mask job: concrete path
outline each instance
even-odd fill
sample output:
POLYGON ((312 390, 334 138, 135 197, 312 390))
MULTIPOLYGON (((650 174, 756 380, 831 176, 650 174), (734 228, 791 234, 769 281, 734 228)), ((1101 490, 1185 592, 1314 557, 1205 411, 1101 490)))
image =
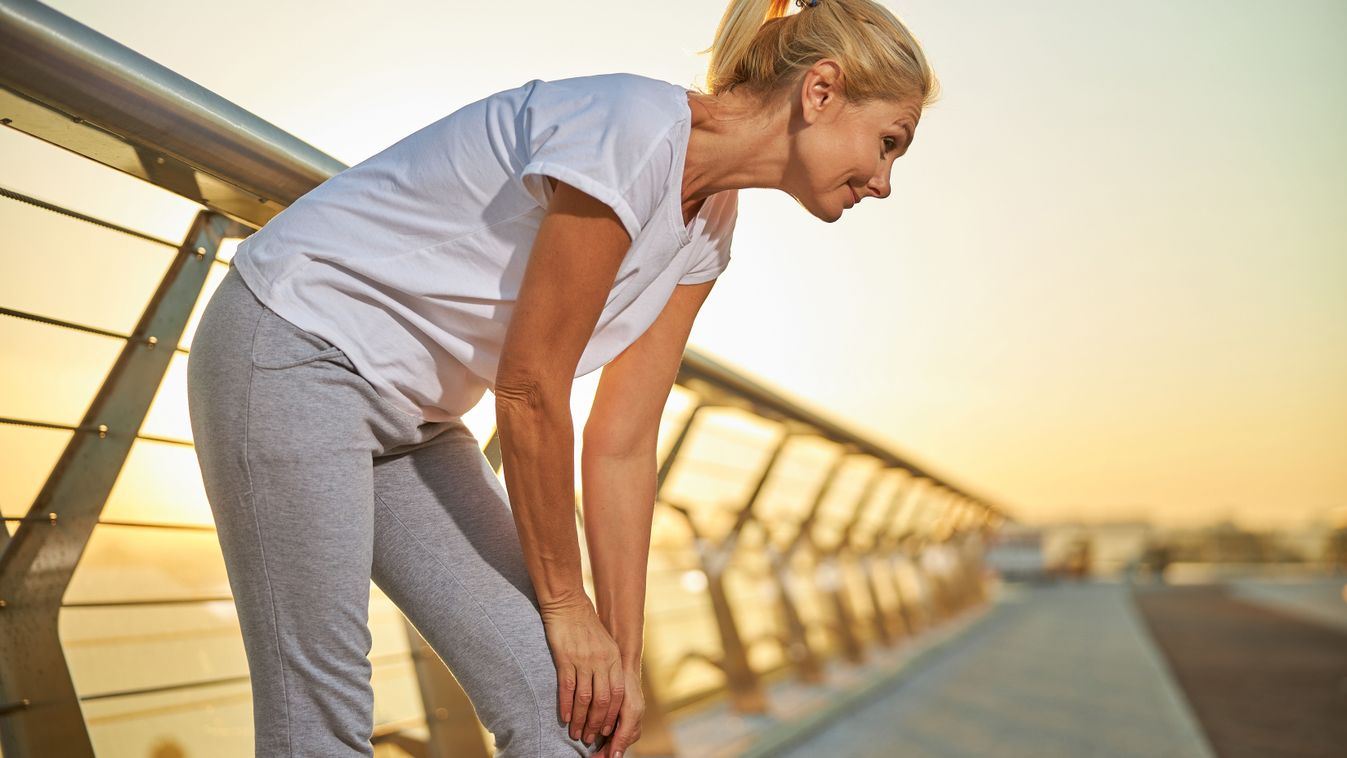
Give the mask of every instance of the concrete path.
POLYGON ((932 654, 898 679, 895 686, 825 730, 777 755, 787 758, 986 758, 1091 758, 1208 758, 1213 754, 1170 673, 1141 623, 1126 586, 1084 584, 1029 589, 1010 599, 957 642, 932 654))
POLYGON ((1240 579, 1229 582, 1232 594, 1237 598, 1303 619, 1347 630, 1347 576, 1279 581, 1272 579, 1240 579))

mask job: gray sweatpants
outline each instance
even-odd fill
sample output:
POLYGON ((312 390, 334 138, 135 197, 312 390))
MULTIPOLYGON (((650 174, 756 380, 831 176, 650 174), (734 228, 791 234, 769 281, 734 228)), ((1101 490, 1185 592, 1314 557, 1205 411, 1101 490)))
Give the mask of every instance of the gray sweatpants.
POLYGON ((188 360, 188 401, 195 446, 239 616, 252 685, 256 756, 370 756, 373 720, 368 609, 370 578, 390 597, 446 663, 471 700, 479 719, 495 736, 498 757, 591 756, 607 739, 599 734, 593 747, 570 737, 560 719, 555 668, 505 492, 470 431, 459 420, 422 423, 378 395, 339 348, 281 318, 258 300, 233 268, 205 308, 188 360))

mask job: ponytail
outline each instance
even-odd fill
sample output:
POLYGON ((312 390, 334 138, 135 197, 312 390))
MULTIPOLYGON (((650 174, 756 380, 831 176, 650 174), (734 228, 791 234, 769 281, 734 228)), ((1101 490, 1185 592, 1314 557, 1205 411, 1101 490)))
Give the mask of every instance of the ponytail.
POLYGON ((762 98, 771 97, 817 61, 826 58, 837 61, 843 73, 843 88, 849 100, 859 103, 875 99, 898 100, 918 96, 924 108, 939 97, 939 84, 916 38, 895 15, 873 0, 813 0, 813 6, 797 0, 800 10, 789 13, 790 0, 730 0, 710 47, 700 52, 710 54, 705 90, 712 95, 739 89, 762 98))

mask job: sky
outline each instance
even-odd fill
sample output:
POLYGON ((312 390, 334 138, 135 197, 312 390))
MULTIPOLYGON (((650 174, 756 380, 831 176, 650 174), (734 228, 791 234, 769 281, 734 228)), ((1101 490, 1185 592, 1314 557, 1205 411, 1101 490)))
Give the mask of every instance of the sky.
MULTIPOLYGON (((1180 526, 1230 518, 1251 528, 1293 526, 1347 517, 1347 48, 1347 5, 1336 0, 1163 2, 906 0, 886 3, 916 34, 942 83, 943 98, 924 113, 911 149, 894 165, 891 197, 862 204, 833 224, 819 221, 778 190, 743 190, 732 258, 694 325, 689 344, 957 481, 1028 521, 1136 519, 1180 526)), ((722 2, 630 3, 259 2, 51 0, 48 5, 138 51, 351 165, 469 102, 530 80, 627 70, 691 87, 704 85, 705 49, 725 7, 722 2)), ((0 157, 34 195, 48 189, 67 206, 172 239, 181 237, 185 207, 154 195, 110 191, 24 160, 21 136, 0 135, 0 157)))

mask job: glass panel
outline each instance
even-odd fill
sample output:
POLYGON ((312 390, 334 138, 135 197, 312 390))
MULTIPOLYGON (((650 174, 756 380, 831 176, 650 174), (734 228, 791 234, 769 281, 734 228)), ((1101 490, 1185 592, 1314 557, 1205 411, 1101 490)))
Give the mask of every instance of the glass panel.
POLYGON ((228 758, 253 754, 253 714, 250 683, 246 681, 188 689, 86 701, 81 706, 95 751, 99 758, 144 758, 148 756, 180 756, 228 758))
MULTIPOLYGON (((0 482, 4 483, 0 496, 0 509, 6 517, 25 516, 74 433, 68 431, 4 424, 0 424, 0 482)), ((12 534, 17 521, 7 524, 12 534)))
POLYGON ((100 519, 107 521, 127 521, 164 524, 214 525, 213 516, 205 496, 198 463, 193 449, 189 447, 140 439, 133 442, 129 455, 114 485, 100 519))
POLYGON ((140 430, 141 434, 175 439, 190 442, 192 438, 188 412, 186 375, 187 357, 184 353, 175 353, 170 360, 164 379, 161 383, 140 430))
POLYGON ((759 502, 753 513, 767 525, 773 544, 784 549, 798 534, 800 526, 810 512, 827 475, 841 449, 834 443, 817 437, 803 437, 790 440, 783 451, 765 485, 759 502))
POLYGON ((885 560, 874 559, 861 563, 861 568, 869 573, 873 581, 875 592, 878 596, 880 608, 885 615, 891 619, 897 615, 899 607, 898 598, 894 589, 895 580, 890 564, 885 560))
POLYGON ((921 536, 929 536, 939 516, 943 513, 946 506, 946 498, 943 491, 933 488, 921 496, 912 518, 911 525, 914 532, 921 536))
POLYGON ((830 628, 832 621, 831 610, 826 602, 825 590, 820 576, 816 557, 811 552, 801 550, 791 560, 788 577, 788 587, 806 628, 806 639, 811 648, 820 656, 827 657, 835 654, 837 650, 837 640, 830 628))
MULTIPOLYGON (((399 727, 390 732, 408 740, 423 744, 429 743, 429 730, 423 721, 409 725, 405 723, 396 725, 399 727)), ((408 758, 422 753, 410 752, 399 744, 394 744, 390 742, 381 742, 374 745, 373 758, 408 758)), ((381 734, 378 729, 384 725, 376 725, 376 735, 381 734)))
MULTIPOLYGON (((762 672, 778 666, 783 661, 782 648, 779 640, 785 632, 781 627, 776 585, 771 575, 768 559, 763 551, 748 544, 742 544, 726 574, 726 589, 739 633, 747 648, 750 664, 753 671, 762 672)), ((746 530, 747 535, 761 535, 760 530, 746 530)))
POLYGON ((885 473, 879 483, 874 489, 870 498, 862 505, 857 526, 852 532, 850 543, 854 549, 863 552, 869 549, 876 533, 885 523, 891 514, 895 499, 899 492, 899 486, 903 480, 902 474, 897 469, 891 469, 885 473))
POLYGON ((59 636, 78 693, 83 697, 116 692, 165 687, 249 675, 234 603, 228 600, 186 605, 163 605, 93 608, 62 608, 59 617, 59 636))
POLYGON ((902 504, 894 520, 893 527, 896 533, 901 535, 915 528, 923 499, 929 491, 930 480, 923 478, 916 478, 907 485, 902 504))
POLYGON ((894 560, 893 564, 897 581, 897 587, 910 610, 914 610, 919 616, 923 613, 928 599, 925 584, 913 561, 905 556, 894 560))
POLYGON ((371 679, 374 695, 374 725, 402 722, 416 718, 424 718, 424 713, 419 686, 414 666, 409 657, 403 656, 395 659, 378 661, 374 666, 371 679))
POLYGON ((217 260, 227 263, 231 262, 239 246, 243 240, 242 238, 225 237, 221 239, 219 247, 217 251, 217 260))
POLYGON ((229 596, 230 591, 217 537, 213 531, 196 531, 99 524, 95 529, 78 565, 64 599, 65 603, 80 603, 137 600, 190 599, 229 596))
POLYGON ((211 265, 201 292, 190 314, 178 345, 179 348, 190 349, 190 344, 195 334, 202 313, 206 305, 230 267, 226 264, 215 260, 211 265))
MULTIPOLYGON (((83 697, 119 692, 187 685, 234 677, 246 680, 248 669, 233 601, 211 601, 198 604, 108 608, 64 608, 60 615, 60 637, 78 693, 83 697)), ((376 722, 381 723, 422 717, 419 689, 408 653, 407 637, 398 611, 381 591, 371 584, 370 625, 373 641, 370 657, 375 663, 376 722)), ((112 699, 138 703, 150 696, 136 695, 112 699)), ((202 685, 202 691, 213 690, 216 685, 202 685)))
POLYGON ((725 686, 724 674, 718 668, 704 661, 692 660, 674 668, 686 654, 695 653, 716 658, 720 656, 722 647, 706 589, 705 577, 698 569, 652 571, 647 578, 647 593, 650 598, 660 598, 659 611, 652 609, 647 627, 645 662, 665 699, 675 700, 700 692, 725 686))
MULTIPOLYGON (((250 683, 246 681, 155 693, 108 698, 82 702, 82 708, 97 756, 118 758, 142 758, 146 756, 217 756, 224 758, 253 754, 253 711, 250 683)), ((415 687, 415 677, 408 661, 375 662, 371 679, 375 694, 375 725, 421 716, 419 693, 412 697, 408 686, 415 687)))
POLYGON ((821 549, 831 549, 841 540, 844 528, 854 516, 875 469, 879 466, 879 461, 871 457, 858 455, 847 461, 821 504, 812 534, 821 549))
POLYGON ((723 686, 723 675, 706 663, 686 663, 674 678, 674 666, 686 653, 695 651, 706 655, 719 656, 721 644, 706 590, 707 582, 691 544, 691 535, 682 516, 666 507, 656 507, 652 530, 652 543, 647 581, 647 616, 645 660, 655 681, 668 698, 674 699, 705 689, 723 686))
POLYGON ((464 423, 477 439, 480 445, 484 448, 495 428, 495 403, 494 394, 489 389, 483 396, 482 400, 462 417, 464 423))
POLYGON ((868 642, 877 638, 873 620, 875 611, 862 569, 852 558, 844 557, 838 564, 842 582, 842 589, 852 612, 853 632, 861 642, 868 642))
POLYGON ((657 460, 662 463, 667 457, 678 436, 686 423, 687 417, 695 406, 697 396, 680 386, 674 385, 671 390, 661 417, 657 445, 657 460))
POLYGON ((715 540, 723 539, 746 501, 769 458, 780 430, 740 411, 715 409, 702 412, 670 472, 661 495, 662 499, 685 506, 690 510, 703 536, 715 540))
POLYGON ((372 637, 371 657, 386 657, 409 652, 410 648, 407 629, 401 612, 388 596, 371 581, 370 589, 369 626, 372 637))
POLYGON ((651 562, 653 567, 656 553, 681 556, 683 552, 690 551, 693 537, 686 517, 670 508, 657 504, 652 517, 651 540, 651 562))
POLYGON ((6 347, 0 351, 0 416, 53 423, 78 425, 124 345, 124 340, 86 333, 17 318, 0 317, 0 343, 6 347))
POLYGON ((0 228, 5 228, 5 253, 4 276, 0 278, 0 303, 9 308, 127 334, 134 329, 177 250, 30 205, 6 200, 0 201, 0 228))

